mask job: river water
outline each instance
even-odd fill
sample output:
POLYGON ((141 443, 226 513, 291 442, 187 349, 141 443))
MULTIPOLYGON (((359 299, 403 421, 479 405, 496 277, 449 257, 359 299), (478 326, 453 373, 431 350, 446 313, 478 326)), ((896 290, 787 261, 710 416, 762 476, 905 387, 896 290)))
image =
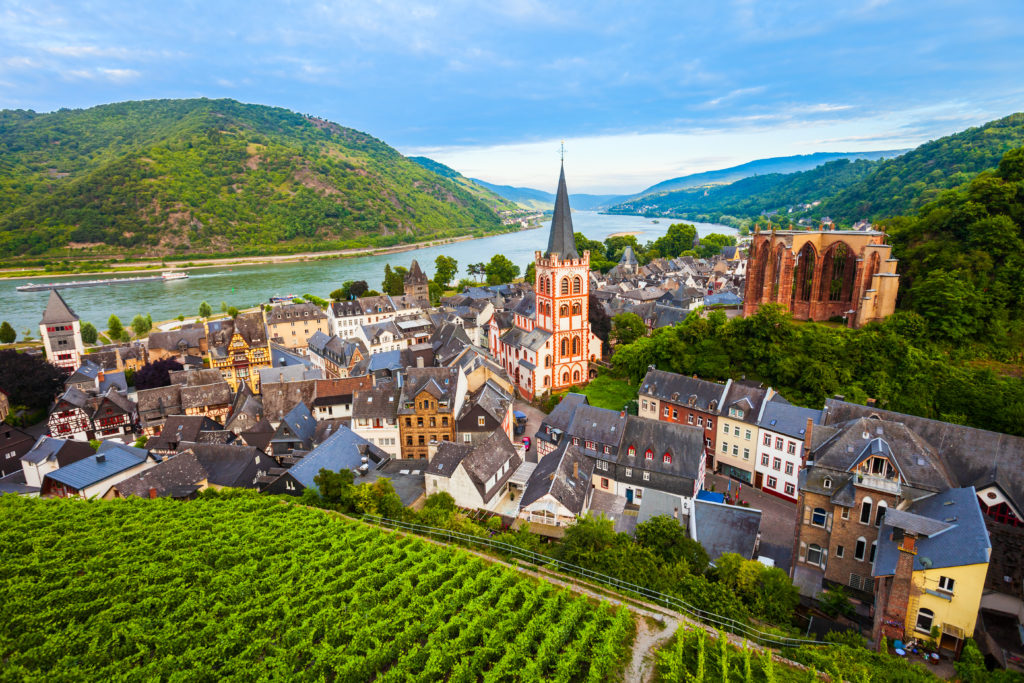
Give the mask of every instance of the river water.
MULTIPOLYGON (((545 224, 542 228, 391 254, 312 261, 189 269, 189 279, 168 282, 154 281, 130 284, 61 290, 62 297, 82 320, 91 322, 102 330, 111 314, 117 314, 125 325, 137 314, 151 314, 153 321, 196 315, 201 301, 207 301, 216 312, 222 302, 240 308, 267 302, 270 296, 312 294, 325 298, 346 280, 366 280, 373 289, 380 290, 385 264, 408 267, 413 259, 418 260, 425 273, 432 277, 435 258, 442 253, 455 258, 460 266, 455 280, 468 276, 464 268, 470 263, 486 262, 496 253, 502 253, 523 269, 533 260, 535 251, 546 248, 549 226, 545 224)), ((573 211, 574 229, 592 239, 602 241, 616 232, 636 232, 641 244, 665 234, 671 221, 632 216, 599 214, 591 211, 573 211)), ((38 326, 50 292, 17 292, 15 288, 29 281, 24 279, 0 279, 0 321, 8 320, 21 338, 24 331, 31 328, 33 337, 38 338, 38 326)), ((724 225, 695 223, 700 236, 711 233, 736 234, 734 229, 724 225)), ((37 276, 33 282, 53 282, 113 277, 88 274, 62 277, 37 276)))

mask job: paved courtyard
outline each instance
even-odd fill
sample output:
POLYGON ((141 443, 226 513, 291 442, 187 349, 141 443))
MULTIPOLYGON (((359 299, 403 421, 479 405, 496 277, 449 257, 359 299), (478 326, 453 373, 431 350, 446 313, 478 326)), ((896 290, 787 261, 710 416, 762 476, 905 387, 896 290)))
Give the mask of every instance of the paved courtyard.
POLYGON ((514 402, 513 406, 513 410, 519 411, 527 415, 528 419, 526 430, 522 436, 515 437, 514 441, 519 442, 523 436, 529 436, 532 442, 530 450, 526 454, 526 461, 534 463, 538 462, 536 440, 536 433, 540 429, 542 421, 547 416, 531 404, 517 398, 514 402))

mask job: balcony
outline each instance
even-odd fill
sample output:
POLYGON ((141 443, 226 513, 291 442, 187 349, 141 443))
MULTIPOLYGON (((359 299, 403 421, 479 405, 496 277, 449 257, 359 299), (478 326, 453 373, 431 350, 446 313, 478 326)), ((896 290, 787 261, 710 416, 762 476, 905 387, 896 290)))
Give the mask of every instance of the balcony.
POLYGON ((900 496, 901 492, 901 485, 898 479, 890 479, 880 476, 864 474, 855 474, 854 484, 859 487, 871 489, 900 496))

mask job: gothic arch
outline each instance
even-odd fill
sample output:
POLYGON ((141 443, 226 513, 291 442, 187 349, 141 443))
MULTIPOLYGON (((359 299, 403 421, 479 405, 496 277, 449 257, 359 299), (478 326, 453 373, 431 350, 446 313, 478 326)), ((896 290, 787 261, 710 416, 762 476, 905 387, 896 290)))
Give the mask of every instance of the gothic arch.
POLYGON ((756 288, 753 293, 755 301, 760 301, 763 297, 763 293, 765 285, 766 275, 769 269, 768 265, 770 258, 770 246, 768 240, 765 240, 757 251, 757 256, 755 262, 755 272, 751 275, 756 288))
POLYGON ((771 269, 771 281, 772 285, 771 294, 771 301, 777 301, 780 293, 785 250, 785 245, 780 243, 776 248, 772 259, 770 263, 771 269))
POLYGON ((572 304, 571 311, 572 315, 580 315, 582 310, 580 303, 577 302, 572 304))
POLYGON ((580 341, 579 337, 572 337, 572 355, 575 356, 579 355, 580 351, 580 341))
POLYGON ((569 306, 566 304, 561 304, 559 311, 559 316, 563 318, 569 316, 569 306))
POLYGON ((549 355, 545 355, 544 360, 544 367, 546 368, 550 368, 552 364, 551 356, 549 355))
POLYGON ((812 243, 806 242, 797 254, 795 266, 793 270, 793 302, 800 302, 810 301, 813 297, 813 285, 815 270, 818 260, 818 255, 817 251, 812 243))
POLYGON ((562 295, 566 295, 570 293, 570 282, 568 276, 562 278, 560 285, 560 292, 562 295))
POLYGON ((568 351, 569 347, 569 341, 566 337, 561 340, 561 357, 565 357, 569 355, 568 351))
POLYGON ((819 288, 819 299, 823 301, 836 302, 852 302, 855 276, 856 272, 856 255, 853 249, 843 241, 838 241, 826 249, 822 257, 821 281, 819 288))
POLYGON ((580 379, 580 373, 578 369, 573 371, 573 381, 577 383, 580 379))
POLYGON ((563 384, 568 384, 570 380, 570 375, 568 371, 563 372, 563 384))
POLYGON ((577 294, 581 293, 582 289, 582 280, 578 275, 573 278, 572 285, 572 293, 577 294))

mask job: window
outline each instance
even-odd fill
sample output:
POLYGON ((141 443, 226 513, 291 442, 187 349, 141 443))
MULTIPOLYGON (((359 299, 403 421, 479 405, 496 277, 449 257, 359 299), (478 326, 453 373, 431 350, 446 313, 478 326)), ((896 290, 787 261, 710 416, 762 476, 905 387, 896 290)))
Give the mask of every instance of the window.
POLYGON ((663 456, 663 463, 666 464, 671 464, 672 462, 672 458, 671 454, 666 452, 663 456))
POLYGON ((430 417, 429 420, 429 425, 432 429, 436 427, 436 418, 434 417, 430 417))
POLYGON ((876 508, 875 519, 875 526, 878 527, 880 526, 884 518, 886 510, 886 505, 885 501, 880 501, 876 508))
POLYGON ((921 608, 918 612, 916 623, 916 630, 926 633, 930 633, 934 619, 934 613, 930 610, 926 608, 921 608))
POLYGON ((697 425, 699 426, 703 426, 703 418, 698 416, 697 419, 697 425))
POLYGON ((463 434, 464 443, 470 443, 471 441, 471 433, 467 432, 463 434))
POLYGON ((787 446, 787 450, 788 454, 793 455, 797 454, 796 453, 796 443, 792 441, 789 441, 787 446))
POLYGON ((871 506, 872 502, 870 497, 865 497, 862 502, 861 506, 860 523, 865 524, 869 524, 871 521, 871 506))
POLYGON ((602 478, 601 481, 601 485, 603 489, 608 489, 609 487, 609 480, 606 478, 602 478))
POLYGON ((747 429, 746 431, 745 429, 745 440, 750 440, 751 438, 751 430, 747 429))
POLYGON ((871 545, 869 555, 869 562, 873 564, 875 560, 877 545, 877 541, 873 541, 871 545))
POLYGON ((569 314, 569 309, 568 305, 562 304, 559 310, 559 316, 564 318, 568 316, 569 314))
POLYGON ((478 418, 477 422, 478 426, 485 426, 486 421, 484 416, 478 416, 478 418))
POLYGON ((644 454, 645 460, 653 460, 653 452, 651 449, 647 449, 644 454))
POLYGON ((579 438, 577 437, 573 437, 572 441, 573 445, 579 446, 579 438))
POLYGON ((708 417, 707 424, 707 428, 710 429, 708 430, 713 429, 713 420, 709 418, 708 417))
POLYGON ((739 455, 738 450, 738 445, 733 444, 732 451, 733 456, 737 456, 739 455))
POLYGON ((822 508, 814 508, 811 517, 811 523, 812 525, 824 528, 826 523, 827 515, 826 510, 822 508))
POLYGON ((648 404, 647 400, 643 400, 642 403, 642 408, 643 410, 647 410, 648 408, 648 404))
POLYGON ((776 489, 777 487, 777 479, 771 476, 767 478, 768 486, 769 488, 776 489))
POLYGON ((670 410, 668 406, 665 406, 663 410, 663 413, 664 417, 668 417, 670 413, 670 410))
POLYGON ((768 446, 770 447, 771 443, 771 437, 769 434, 765 434, 764 436, 763 434, 763 445, 768 446))
POLYGON ((610 447, 607 445, 606 444, 603 448, 604 455, 605 454, 610 454, 610 447))
POLYGON ((832 487, 832 479, 829 477, 825 477, 823 481, 823 488, 827 489, 831 489, 832 487))
POLYGON ((857 538, 855 549, 855 559, 859 561, 863 561, 864 559, 866 548, 866 541, 863 537, 857 538))
POLYGON ((672 412, 672 417, 674 420, 678 420, 678 411, 675 409, 673 409, 672 412))
POLYGON ((740 409, 732 407, 728 411, 728 416, 734 418, 743 419, 744 415, 744 411, 740 409))
POLYGON ((775 442, 775 448, 780 451, 783 447, 783 439, 778 437, 776 437, 775 442))
POLYGON ((585 445, 586 449, 593 450, 595 449, 595 443, 589 440, 585 442, 585 445))
POLYGON ((572 309, 571 311, 572 315, 581 315, 581 305, 578 303, 573 303, 572 305, 572 309))
POLYGON ((843 507, 841 511, 841 517, 844 521, 845 520, 849 519, 849 508, 843 507))
POLYGON ((627 455, 630 457, 634 457, 636 452, 636 450, 635 446, 629 446, 627 450, 627 455))
POLYGON ((722 452, 726 454, 728 453, 728 444, 724 442, 723 441, 721 448, 722 452))
POLYGON ((573 293, 581 293, 582 285, 582 281, 580 277, 576 276, 573 280, 573 286, 572 284, 573 293))
POLYGON ((816 544, 810 544, 807 551, 806 562, 809 564, 820 566, 822 559, 822 548, 816 544))
POLYGON ((777 457, 773 459, 773 469, 777 471, 781 470, 781 459, 777 457))
POLYGON ((688 424, 690 424, 690 425, 694 424, 694 417, 692 414, 688 414, 687 419, 688 424))
POLYGON ((561 280, 560 287, 560 291, 562 295, 569 294, 570 285, 569 283, 569 279, 566 277, 561 280))
POLYGON ((952 593, 954 589, 954 579, 944 576, 940 576, 939 583, 939 590, 947 592, 952 593))
POLYGON ((794 470, 794 466, 792 462, 787 462, 785 466, 785 471, 786 475, 792 475, 794 470))
POLYGON ((750 454, 749 448, 744 448, 743 451, 743 455, 744 459, 749 460, 750 454))
POLYGON ((766 454, 762 454, 761 459, 761 464, 766 467, 769 465, 769 456, 766 454))
POLYGON ((650 479, 650 472, 645 471, 644 473, 643 471, 643 480, 645 481, 649 481, 650 479))
POLYGON ((785 491, 786 495, 793 496, 795 492, 795 488, 793 484, 786 483, 785 487, 785 491))
POLYGON ((730 427, 727 423, 723 426, 723 430, 726 435, 730 434, 730 427))
POLYGON ((845 549, 843 545, 838 545, 836 548, 835 553, 835 557, 840 558, 844 556, 845 549))
POLYGON ((628 477, 632 477, 632 469, 630 468, 626 468, 625 471, 625 476, 628 477))

